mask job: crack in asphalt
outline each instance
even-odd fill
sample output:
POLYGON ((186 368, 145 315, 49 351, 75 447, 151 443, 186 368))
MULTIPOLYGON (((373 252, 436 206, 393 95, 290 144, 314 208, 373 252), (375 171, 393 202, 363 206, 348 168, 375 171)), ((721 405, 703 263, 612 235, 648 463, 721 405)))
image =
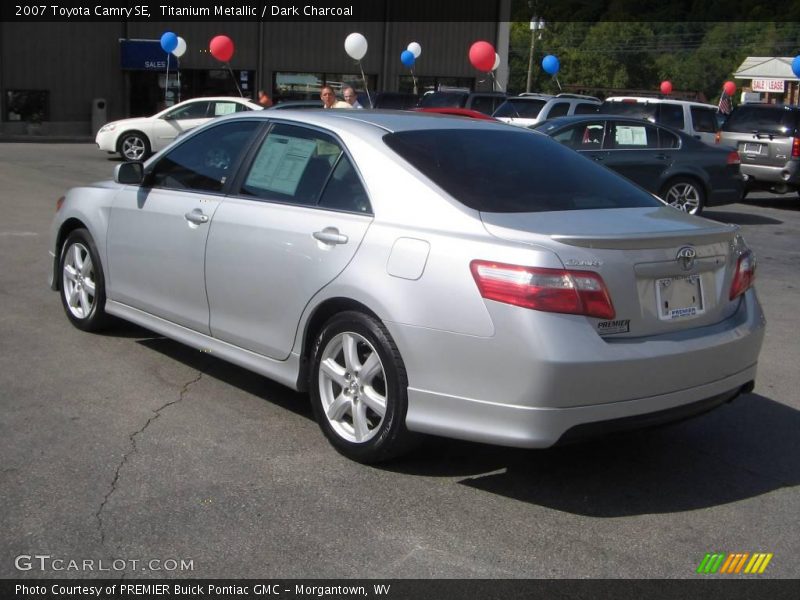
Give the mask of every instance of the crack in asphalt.
POLYGON ((109 489, 95 514, 101 541, 101 545, 105 546, 105 541, 106 535, 102 515, 108 501, 117 489, 117 485, 120 478, 120 472, 127 462, 129 457, 138 452, 136 437, 144 432, 150 425, 153 422, 160 417, 163 410, 182 401, 191 386, 200 381, 204 374, 204 371, 200 371, 197 377, 184 384, 177 399, 166 403, 154 411, 154 413, 141 428, 129 435, 131 449, 124 454, 115 471, 114 476, 109 489))

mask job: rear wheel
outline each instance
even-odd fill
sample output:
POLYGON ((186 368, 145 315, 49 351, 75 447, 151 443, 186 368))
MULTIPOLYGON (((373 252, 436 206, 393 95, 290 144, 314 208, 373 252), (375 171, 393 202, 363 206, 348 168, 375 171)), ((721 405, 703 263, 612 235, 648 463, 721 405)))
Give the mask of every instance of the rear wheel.
POLYGON ((77 229, 68 236, 62 248, 59 269, 61 278, 60 285, 60 296, 68 319, 77 327, 85 331, 97 331, 105 327, 109 320, 105 310, 105 298, 104 276, 95 245, 88 231, 84 229, 77 229))
POLYGON ((326 323, 314 343, 311 377, 311 396, 316 419, 323 432, 335 448, 347 457, 362 463, 375 463, 395 457, 410 449, 415 439, 405 426, 407 407, 407 378, 404 365, 396 346, 384 326, 374 318, 358 312, 348 311, 335 316, 326 323))
POLYGON ((145 159, 150 153, 150 145, 147 136, 140 132, 126 132, 121 138, 119 144, 119 152, 124 159, 131 161, 140 161, 145 159))
POLYGON ((687 178, 677 178, 668 182, 662 191, 661 198, 676 209, 695 215, 700 214, 705 206, 705 194, 700 184, 695 180, 687 178))

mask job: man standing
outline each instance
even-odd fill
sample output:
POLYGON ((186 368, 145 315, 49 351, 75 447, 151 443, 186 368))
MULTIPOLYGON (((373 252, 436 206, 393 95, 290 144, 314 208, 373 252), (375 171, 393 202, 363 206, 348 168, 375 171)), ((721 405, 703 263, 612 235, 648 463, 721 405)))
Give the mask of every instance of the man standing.
POLYGON ((348 85, 343 87, 342 89, 344 101, 351 105, 352 108, 357 109, 363 109, 363 107, 358 100, 356 93, 353 87, 348 85))
POLYGON ((351 109, 353 108, 348 102, 337 100, 333 89, 329 86, 322 87, 320 97, 323 103, 323 109, 342 108, 351 109))

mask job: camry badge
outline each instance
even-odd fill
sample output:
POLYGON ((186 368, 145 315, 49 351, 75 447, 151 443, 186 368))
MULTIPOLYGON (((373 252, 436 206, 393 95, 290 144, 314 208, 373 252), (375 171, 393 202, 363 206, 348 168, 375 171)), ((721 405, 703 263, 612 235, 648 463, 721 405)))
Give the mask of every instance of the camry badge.
POLYGON ((690 246, 685 246, 680 249, 677 254, 676 260, 680 263, 683 270, 687 271, 691 270, 694 266, 695 260, 697 254, 695 249, 690 246))

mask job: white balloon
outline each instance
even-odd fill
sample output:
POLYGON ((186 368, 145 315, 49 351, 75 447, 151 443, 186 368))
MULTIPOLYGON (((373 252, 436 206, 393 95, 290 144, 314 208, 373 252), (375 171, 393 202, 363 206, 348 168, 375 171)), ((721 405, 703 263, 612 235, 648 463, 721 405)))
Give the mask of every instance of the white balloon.
POLYGON ((407 50, 411 52, 414 56, 416 60, 421 55, 422 49, 420 44, 416 42, 413 42, 408 45, 407 50))
POLYGON ((368 46, 366 38, 360 33, 350 33, 347 37, 344 44, 345 49, 348 55, 355 60, 361 60, 366 55, 368 46))
POLYGON ((492 66, 492 71, 495 71, 500 65, 500 57, 498 53, 495 53, 495 59, 493 67, 492 66))
POLYGON ((177 39, 177 44, 176 48, 171 53, 177 57, 181 57, 187 50, 187 46, 186 42, 180 35, 177 39))

